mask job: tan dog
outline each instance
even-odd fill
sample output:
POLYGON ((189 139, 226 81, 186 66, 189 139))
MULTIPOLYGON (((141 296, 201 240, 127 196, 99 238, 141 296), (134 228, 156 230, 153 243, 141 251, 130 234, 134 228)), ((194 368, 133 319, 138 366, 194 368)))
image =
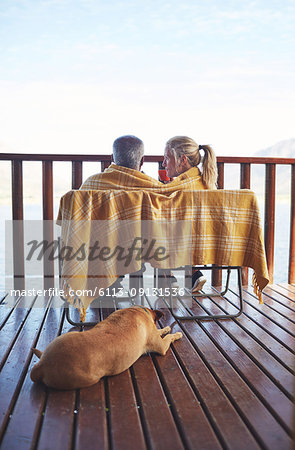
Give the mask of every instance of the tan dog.
POLYGON ((72 332, 59 336, 50 343, 43 353, 36 349, 32 351, 41 359, 32 369, 30 376, 33 382, 41 381, 50 387, 58 389, 74 389, 89 386, 99 381, 103 377, 118 374, 129 368, 142 354, 150 351, 165 355, 171 343, 181 338, 183 333, 168 334, 171 330, 170 326, 157 330, 156 323, 163 315, 162 311, 148 309, 144 307, 132 307, 127 309, 117 310, 106 319, 98 324, 90 330, 83 332, 72 332))

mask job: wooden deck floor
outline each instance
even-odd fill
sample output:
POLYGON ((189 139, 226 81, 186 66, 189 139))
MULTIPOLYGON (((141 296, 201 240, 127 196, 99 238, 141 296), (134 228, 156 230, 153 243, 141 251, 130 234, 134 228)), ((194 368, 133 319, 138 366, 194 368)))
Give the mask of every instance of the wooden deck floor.
MULTIPOLYGON (((160 321, 160 326, 172 325, 174 331, 182 330, 184 337, 173 345, 165 358, 154 354, 142 356, 127 372, 102 380, 92 387, 76 391, 53 391, 30 381, 29 371, 38 358, 32 356, 31 347, 42 349, 58 335, 73 329, 66 321, 56 298, 27 298, 13 299, 8 296, 1 301, 0 311, 1 335, 0 358, 1 363, 0 426, 1 449, 105 449, 209 449, 291 449, 292 445, 295 323, 295 285, 274 285, 265 290, 264 305, 259 305, 250 288, 244 292, 245 310, 241 317, 235 320, 201 322, 189 321, 175 322, 168 309, 164 310, 166 319, 160 321)), ((213 311, 225 306, 224 301, 214 303, 208 298, 200 302, 213 311)), ((238 291, 232 290, 227 294, 229 310, 235 309, 231 302, 236 300, 238 291)), ((149 299, 156 308, 165 307, 163 300, 149 299)), ((111 310, 92 309, 91 314, 107 315, 111 310)), ((184 306, 179 304, 176 312, 183 313, 184 306)))

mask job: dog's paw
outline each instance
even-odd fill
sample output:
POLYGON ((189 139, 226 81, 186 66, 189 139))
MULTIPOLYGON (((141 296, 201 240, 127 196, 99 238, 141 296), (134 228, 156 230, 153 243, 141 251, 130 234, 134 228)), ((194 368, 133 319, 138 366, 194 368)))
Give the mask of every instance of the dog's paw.
POLYGON ((180 332, 175 332, 177 333, 173 334, 174 338, 174 340, 177 340, 182 338, 183 336, 184 335, 180 332))
POLYGON ((170 333, 171 329, 171 327, 169 326, 164 327, 163 329, 159 330, 161 336, 165 335, 166 334, 170 333))

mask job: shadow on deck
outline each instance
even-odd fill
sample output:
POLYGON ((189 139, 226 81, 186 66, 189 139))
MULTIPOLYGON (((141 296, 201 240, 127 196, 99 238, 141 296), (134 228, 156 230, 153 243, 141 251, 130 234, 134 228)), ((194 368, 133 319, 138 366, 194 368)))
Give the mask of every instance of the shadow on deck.
MULTIPOLYGON (((164 310, 165 318, 160 321, 160 327, 171 325, 174 331, 183 331, 184 337, 173 345, 165 357, 152 354, 143 356, 128 370, 119 375, 104 379, 92 387, 75 391, 55 391, 30 382, 29 373, 37 358, 32 356, 31 347, 42 349, 59 334, 74 330, 66 321, 56 298, 30 298, 12 299, 8 296, 2 299, 0 307, 1 330, 0 439, 2 449, 95 449, 200 449, 292 449, 295 325, 295 285, 274 285, 265 289, 263 305, 259 305, 250 288, 244 291, 245 309, 239 319, 198 323, 194 321, 174 321, 168 309, 164 310), (8 306, 18 302, 17 307, 8 306)), ((216 313, 224 304, 224 300, 215 304, 209 299, 202 299, 201 303, 216 313)), ((234 310, 238 291, 231 290, 227 295, 229 308, 234 310)), ((103 318, 111 311, 91 308, 90 314, 103 318)), ((152 299, 157 308, 166 307, 162 300, 152 299)), ((183 305, 178 305, 178 312, 183 313, 183 305)))

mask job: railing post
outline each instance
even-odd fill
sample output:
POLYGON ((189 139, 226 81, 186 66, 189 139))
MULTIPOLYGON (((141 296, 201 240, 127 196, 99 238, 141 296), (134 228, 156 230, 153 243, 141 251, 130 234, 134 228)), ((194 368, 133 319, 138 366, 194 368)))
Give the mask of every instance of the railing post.
POLYGON ((217 163, 218 173, 218 189, 224 189, 224 163, 219 162, 217 163))
MULTIPOLYGON (((43 184, 42 188, 43 196, 43 239, 48 242, 53 244, 53 172, 52 168, 53 166, 52 161, 42 161, 43 184)), ((50 287, 54 287, 54 261, 46 258, 46 255, 44 255, 43 267, 44 271, 44 289, 49 289, 50 287)))
MULTIPOLYGON (((211 280, 212 286, 221 286, 222 282, 222 272, 221 270, 213 269, 212 271, 211 280)), ((217 163, 218 171, 218 189, 224 189, 224 163, 219 163, 221 162, 217 163)))
POLYGON ((79 189, 82 183, 82 161, 72 161, 72 189, 79 189))
POLYGON ((112 161, 101 161, 101 172, 103 172, 106 168, 110 166, 111 162, 112 161))
POLYGON ((251 164, 249 163, 241 163, 240 168, 240 188, 243 189, 250 189, 251 170, 251 164))
MULTIPOLYGON (((240 166, 240 188, 243 189, 250 189, 251 168, 251 167, 250 163, 241 163, 240 166)), ((248 285, 248 268, 244 267, 242 270, 242 285, 248 285)))
POLYGON ((289 264, 288 283, 290 284, 294 284, 295 282, 295 164, 292 164, 291 169, 291 202, 290 225, 290 236, 289 259, 289 264))
POLYGON ((275 192, 276 170, 276 165, 272 163, 267 163, 265 167, 266 167, 265 183, 265 212, 264 235, 265 247, 267 263, 268 271, 269 273, 270 283, 273 283, 274 257, 274 243, 275 221, 275 192))
POLYGON ((23 183, 22 160, 12 160, 12 209, 12 213, 13 225, 12 229, 13 237, 13 260, 14 282, 14 288, 22 290, 25 286, 24 277, 25 273, 24 260, 24 239, 23 216, 23 183))

